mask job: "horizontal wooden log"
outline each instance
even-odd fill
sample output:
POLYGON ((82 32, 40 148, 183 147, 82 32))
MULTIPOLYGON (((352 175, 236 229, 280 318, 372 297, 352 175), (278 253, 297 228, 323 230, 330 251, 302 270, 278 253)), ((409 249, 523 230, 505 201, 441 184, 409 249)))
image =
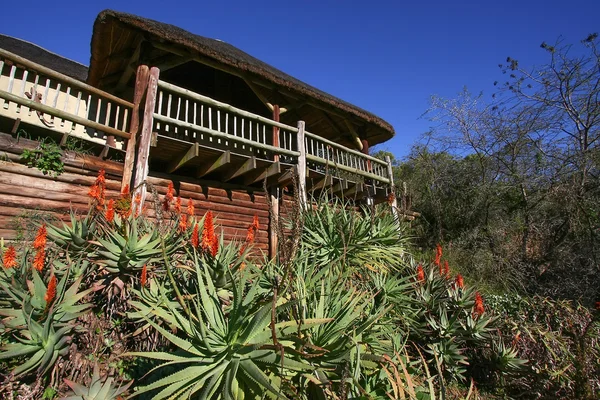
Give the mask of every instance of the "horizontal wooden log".
MULTIPOLYGON (((96 177, 94 176, 85 176, 73 173, 66 172, 56 177, 45 175, 40 171, 34 168, 31 168, 14 162, 0 161, 0 172, 7 172, 25 175, 26 176, 35 177, 62 182, 83 185, 88 187, 94 184, 96 177)), ((106 179, 106 185, 107 189, 116 190, 120 190, 120 181, 111 179, 106 179)))

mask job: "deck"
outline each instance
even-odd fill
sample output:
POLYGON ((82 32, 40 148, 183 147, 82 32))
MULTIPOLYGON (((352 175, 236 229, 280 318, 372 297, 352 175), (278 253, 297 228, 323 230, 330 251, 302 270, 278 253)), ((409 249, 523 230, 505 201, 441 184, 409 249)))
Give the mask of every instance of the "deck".
POLYGON ((390 163, 370 156, 328 140, 308 130, 301 121, 295 126, 289 126, 157 79, 141 91, 137 90, 131 100, 122 99, 6 51, 0 48, 0 127, 9 127, 14 135, 21 129, 54 136, 62 146, 72 137, 88 142, 96 148, 100 156, 117 155, 125 158, 125 167, 136 160, 148 158, 150 170, 253 188, 290 186, 296 178, 305 193, 323 193, 355 199, 373 198, 376 203, 385 200, 393 186, 390 163), (149 147, 146 155, 133 155, 144 143, 144 130, 149 134, 149 147))

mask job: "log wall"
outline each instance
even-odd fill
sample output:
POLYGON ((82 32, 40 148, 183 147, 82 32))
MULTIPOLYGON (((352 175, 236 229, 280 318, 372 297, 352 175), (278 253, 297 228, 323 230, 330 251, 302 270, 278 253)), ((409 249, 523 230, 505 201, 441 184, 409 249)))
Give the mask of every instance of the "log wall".
MULTIPOLYGON (((87 194, 100 169, 106 170, 107 198, 115 198, 119 196, 123 169, 123 163, 103 160, 94 156, 82 156, 66 151, 64 156, 65 172, 58 176, 46 175, 36 169, 23 164, 20 156, 25 149, 35 149, 39 143, 28 139, 17 139, 8 134, 0 133, 0 238, 7 240, 18 240, 18 228, 16 221, 18 217, 38 212, 67 221, 71 209, 81 213, 87 212, 90 202, 87 194)), ((269 213, 265 195, 261 192, 250 192, 235 188, 219 188, 214 184, 172 175, 150 173, 148 180, 158 193, 161 202, 169 184, 172 180, 177 195, 182 196, 182 207, 186 207, 188 199, 193 199, 196 215, 201 216, 208 210, 212 210, 216 218, 217 234, 223 233, 225 240, 245 240, 247 229, 253 220, 254 214, 258 216, 260 228, 256 238, 256 248, 266 253, 268 249, 268 233, 269 213)), ((148 217, 154 217, 153 200, 150 194, 147 199, 148 217)))

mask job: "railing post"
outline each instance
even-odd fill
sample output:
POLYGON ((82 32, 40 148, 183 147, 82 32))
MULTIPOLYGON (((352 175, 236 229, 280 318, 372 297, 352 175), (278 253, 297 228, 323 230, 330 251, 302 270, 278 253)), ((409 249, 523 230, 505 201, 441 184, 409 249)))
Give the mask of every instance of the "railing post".
POLYGON ((127 186, 132 189, 132 180, 136 149, 136 141, 140 124, 140 106, 148 85, 149 75, 149 69, 147 65, 140 65, 137 69, 134 93, 133 102, 133 108, 131 113, 130 126, 129 132, 131 136, 127 142, 127 148, 124 165, 121 189, 122 191, 127 186))
MULTIPOLYGON (((273 126, 273 133, 272 142, 274 147, 279 147, 279 127, 275 126, 273 126)), ((280 122, 280 109, 279 105, 275 104, 274 106, 273 104, 273 120, 277 122, 280 122)), ((279 155, 275 153, 273 161, 277 162, 278 160, 279 162, 279 155)))
POLYGON ((298 191, 300 202, 301 210, 304 210, 307 206, 306 174, 307 168, 306 157, 305 134, 305 121, 298 121, 297 128, 298 128, 297 141, 299 154, 297 167, 298 169, 298 191))
POLYGON ((392 212, 393 217, 397 224, 399 224, 399 216, 398 211, 397 200, 394 189, 395 189, 393 177, 393 170, 391 160, 389 156, 386 156, 387 167, 388 173, 388 177, 390 181, 390 185, 392 193, 392 200, 390 204, 392 212))
POLYGON ((143 118, 141 134, 135 171, 135 179, 134 184, 136 197, 139 193, 140 198, 140 202, 136 211, 141 212, 145 200, 147 189, 145 184, 149 170, 148 162, 152 136, 153 122, 153 115, 155 107, 157 93, 159 74, 159 69, 153 66, 150 70, 143 118))

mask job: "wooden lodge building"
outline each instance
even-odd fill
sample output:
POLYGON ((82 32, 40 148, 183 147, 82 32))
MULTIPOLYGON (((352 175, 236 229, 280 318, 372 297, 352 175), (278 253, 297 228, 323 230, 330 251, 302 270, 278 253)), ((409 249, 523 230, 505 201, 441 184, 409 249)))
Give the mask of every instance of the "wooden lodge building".
POLYGON ((89 203, 87 192, 100 169, 106 170, 108 194, 116 197, 125 184, 140 191, 146 202, 152 201, 151 189, 164 196, 169 182, 174 182, 176 195, 193 200, 199 216, 209 209, 213 211, 226 239, 243 237, 254 215, 259 217, 258 247, 273 254, 276 248, 276 236, 270 227, 294 189, 302 200, 322 191, 358 202, 386 200, 393 187, 390 163, 368 156, 369 147, 386 141, 395 134, 392 126, 377 116, 304 83, 224 42, 195 35, 175 26, 107 9, 99 14, 93 27, 90 66, 86 67, 22 40, 0 35, 0 237, 10 240, 17 238, 13 218, 28 210, 41 210, 63 219, 71 209, 86 210, 89 203), (21 156, 24 150, 38 148, 40 138, 51 138, 63 148, 64 173, 54 176, 26 166, 21 156), (68 150, 73 140, 92 150, 87 154, 68 150))

